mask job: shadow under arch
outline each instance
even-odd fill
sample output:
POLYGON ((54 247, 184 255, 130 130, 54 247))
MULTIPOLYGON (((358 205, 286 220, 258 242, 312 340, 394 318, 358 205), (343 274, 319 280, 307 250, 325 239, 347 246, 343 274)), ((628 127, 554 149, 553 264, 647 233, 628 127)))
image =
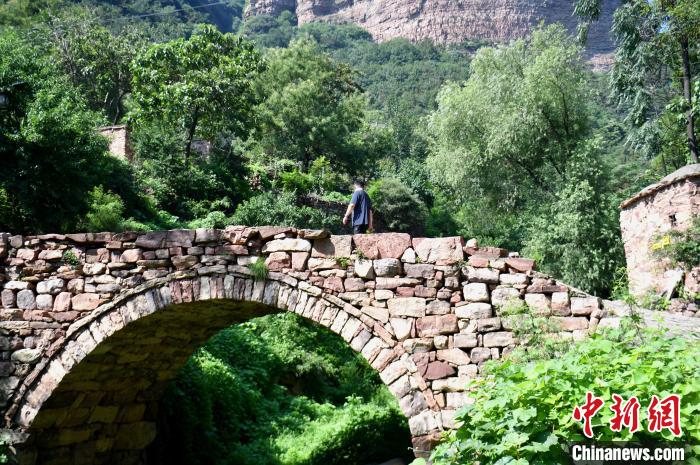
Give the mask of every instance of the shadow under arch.
MULTIPOLYGON (((145 449, 155 439, 158 402, 165 388, 194 351, 220 330, 255 317, 285 311, 292 311, 324 326, 339 335, 380 372, 400 355, 395 349, 397 342, 387 335, 378 335, 360 319, 344 311, 340 301, 333 301, 284 276, 258 281, 248 276, 232 273, 203 276, 174 273, 167 277, 154 280, 127 293, 70 327, 61 346, 37 373, 37 382, 26 392, 16 418, 27 434, 27 440, 18 447, 20 464, 115 464, 124 465, 145 463, 145 449)), ((380 376, 397 398, 405 394, 389 384, 395 379, 380 376)))

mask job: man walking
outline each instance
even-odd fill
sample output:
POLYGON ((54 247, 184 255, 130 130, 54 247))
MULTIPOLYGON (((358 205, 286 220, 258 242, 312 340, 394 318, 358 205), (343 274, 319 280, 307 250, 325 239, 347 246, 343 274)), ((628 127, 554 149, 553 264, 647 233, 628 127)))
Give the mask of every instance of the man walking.
POLYGON ((352 217, 353 234, 361 234, 366 233, 368 229, 372 229, 373 225, 373 215, 370 197, 364 190, 364 182, 360 180, 354 180, 354 192, 343 220, 343 224, 347 225, 352 217))

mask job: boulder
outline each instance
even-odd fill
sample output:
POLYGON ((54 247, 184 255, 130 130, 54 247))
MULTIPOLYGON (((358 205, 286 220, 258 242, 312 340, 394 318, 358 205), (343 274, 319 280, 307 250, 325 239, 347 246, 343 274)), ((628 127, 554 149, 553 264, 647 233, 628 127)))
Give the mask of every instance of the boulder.
POLYGON ((352 235, 334 235, 327 238, 314 240, 311 256, 316 258, 339 257, 349 257, 352 252, 352 235))
POLYGON ((413 240, 413 246, 417 255, 422 263, 430 263, 438 265, 453 265, 463 260, 464 256, 462 248, 464 245, 464 240, 460 237, 447 237, 445 238, 419 238, 413 240))
POLYGON ((359 234, 353 236, 353 241, 356 249, 360 251, 366 258, 374 260, 382 258, 392 258, 399 259, 411 245, 411 239, 410 235, 402 233, 381 233, 379 234, 359 234))
POLYGON ((262 251, 263 253, 282 252, 309 252, 311 249, 311 244, 309 241, 302 239, 287 238, 285 239, 279 239, 268 242, 263 246, 262 251))
POLYGON ((401 263, 398 259, 392 258, 387 258, 383 259, 378 259, 373 261, 373 266, 376 276, 383 277, 391 277, 396 276, 401 274, 401 263))

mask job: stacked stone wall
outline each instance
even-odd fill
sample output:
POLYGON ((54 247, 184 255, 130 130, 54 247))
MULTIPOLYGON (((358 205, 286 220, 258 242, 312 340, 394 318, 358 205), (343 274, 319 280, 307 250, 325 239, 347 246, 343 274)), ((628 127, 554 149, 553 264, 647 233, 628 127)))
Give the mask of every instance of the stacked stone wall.
POLYGON ((202 229, 139 233, 94 233, 30 236, 0 234, 0 293, 3 302, 0 312, 0 405, 4 410, 5 434, 34 446, 25 463, 49 463, 41 451, 51 451, 56 463, 77 463, 75 453, 99 463, 139 463, 144 442, 131 437, 130 432, 154 431, 153 412, 141 404, 156 405, 159 394, 191 352, 224 326, 272 311, 293 311, 322 325, 341 336, 378 371, 408 419, 417 452, 428 450, 443 430, 455 428, 455 411, 470 401, 466 382, 478 375, 484 362, 504 356, 518 344, 511 319, 501 318, 501 309, 513 300, 527 303, 529 307, 557 322, 562 337, 578 341, 601 325, 618 325, 620 313, 606 303, 536 271, 534 261, 509 254, 505 249, 466 247, 462 238, 414 238, 398 233, 330 236, 326 231, 275 227, 237 227, 222 230, 202 229), (266 279, 254 279, 249 264, 264 259, 270 272, 266 279))

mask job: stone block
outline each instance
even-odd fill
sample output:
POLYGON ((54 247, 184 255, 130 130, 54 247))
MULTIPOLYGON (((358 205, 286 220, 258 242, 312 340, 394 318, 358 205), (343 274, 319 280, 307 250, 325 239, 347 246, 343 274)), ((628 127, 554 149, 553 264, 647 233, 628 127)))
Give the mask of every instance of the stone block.
POLYGON ((352 235, 334 235, 327 238, 314 240, 311 256, 317 258, 340 257, 350 257, 352 250, 352 235))
POLYGON ((601 300, 597 297, 572 297, 570 305, 571 307, 571 314, 574 316, 582 316, 591 315, 595 311, 600 309, 601 304, 601 300))
POLYGON ((460 365, 465 365, 471 362, 470 358, 468 354, 462 350, 458 348, 451 349, 437 350, 436 355, 437 359, 443 361, 459 366, 460 365))
POLYGON ((18 292, 16 298, 16 303, 18 308, 24 310, 34 310, 36 307, 36 302, 34 293, 30 290, 26 289, 18 292))
POLYGON ((3 308, 8 309, 15 308, 16 299, 14 291, 7 289, 3 289, 0 295, 0 300, 2 303, 3 308))
POLYGON ((472 303, 456 307, 455 311, 456 315, 460 318, 467 319, 473 319, 490 318, 493 313, 491 304, 480 302, 477 303, 472 303))
POLYGON ((268 242, 263 246, 262 251, 263 253, 282 252, 307 252, 311 251, 311 243, 304 239, 285 238, 287 239, 279 239, 268 242))
POLYGON ((387 303, 389 311, 392 316, 398 316, 421 317, 425 316, 426 312, 426 300, 422 298, 410 297, 400 297, 388 300, 387 303))
POLYGON ((381 233, 379 234, 361 234, 353 236, 353 241, 355 248, 362 252, 364 257, 373 260, 383 258, 401 258, 404 253, 411 245, 411 239, 410 235, 402 233, 381 233))
POLYGON ((374 307, 370 306, 365 306, 361 308, 362 312, 368 315, 374 319, 379 321, 386 324, 389 320, 389 310, 385 308, 374 307))
POLYGON ((507 305, 512 302, 516 301, 520 299, 520 291, 514 288, 510 287, 505 287, 499 286, 491 292, 491 303, 495 306, 501 307, 507 305))
POLYGON ((375 275, 379 277, 393 277, 401 274, 402 270, 401 267, 401 263, 398 259, 390 258, 384 259, 378 259, 373 261, 373 267, 375 275))
POLYGON ((453 265, 463 260, 464 256, 462 248, 465 240, 461 237, 447 237, 445 238, 419 238, 413 239, 413 247, 417 255, 421 260, 422 263, 432 263, 438 265, 453 265))
POLYGON ((469 302, 489 302, 489 291, 487 285, 484 283, 470 283, 464 286, 463 291, 464 299, 469 302))
POLYGON ((88 311, 93 310, 99 306, 99 295, 94 293, 83 293, 72 297, 71 302, 73 310, 80 311, 88 311))
POLYGON ((510 257, 505 259, 506 264, 511 268, 517 271, 522 273, 526 273, 535 269, 535 261, 530 259, 517 257, 510 257))
POLYGON ((419 337, 432 337, 441 334, 451 334, 458 331, 457 315, 451 314, 447 315, 433 315, 420 318, 416 320, 416 327, 419 337))
POLYGON ((509 332, 493 332, 484 334, 483 341, 484 347, 504 347, 514 345, 515 341, 513 333, 509 332))
POLYGON ((478 346, 478 339, 476 334, 468 334, 456 333, 453 337, 454 346, 458 348, 472 348, 478 346))

